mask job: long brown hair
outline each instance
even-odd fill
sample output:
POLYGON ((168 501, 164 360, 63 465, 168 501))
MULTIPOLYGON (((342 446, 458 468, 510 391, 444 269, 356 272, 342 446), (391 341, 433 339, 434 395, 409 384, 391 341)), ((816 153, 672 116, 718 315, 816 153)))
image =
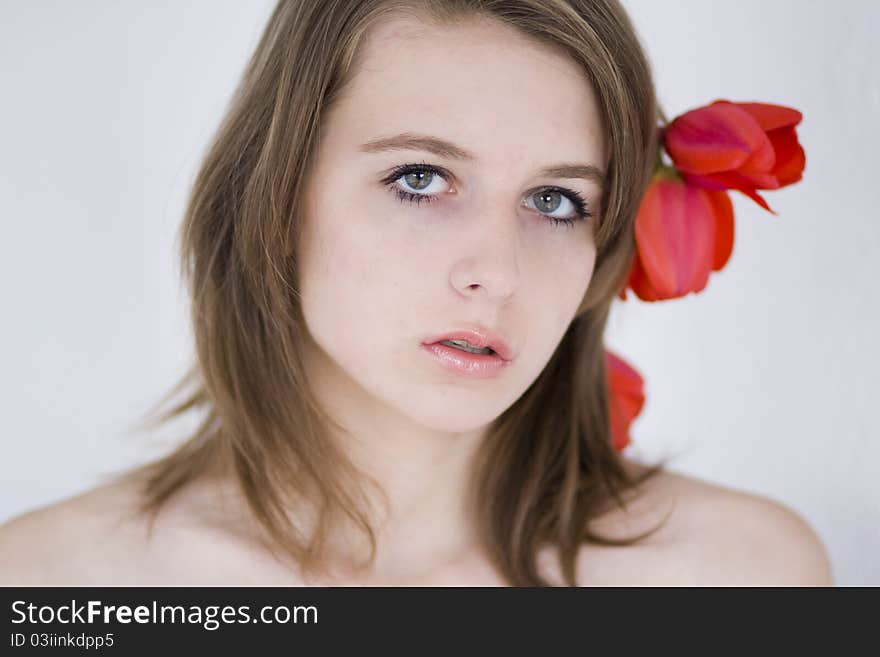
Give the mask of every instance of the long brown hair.
POLYGON ((196 355, 191 369, 158 406, 183 396, 146 425, 155 426, 192 411, 202 410, 199 427, 175 451, 128 474, 144 478, 142 510, 153 518, 171 496, 217 463, 229 465, 270 550, 293 557, 306 573, 320 573, 323 546, 335 519, 348 518, 364 531, 375 557, 375 535, 365 510, 364 477, 328 438, 333 419, 321 408, 305 380, 301 348, 308 336, 298 300, 296 247, 302 225, 301 204, 325 115, 356 72, 363 36, 376 21, 402 9, 441 26, 482 15, 499 21, 577 61, 596 94, 611 155, 596 233, 597 254, 593 278, 575 317, 542 373, 514 404, 490 425, 472 470, 468 492, 484 549, 496 568, 511 585, 548 585, 536 566, 537 551, 545 544, 557 547, 565 583, 576 586, 576 556, 584 541, 625 546, 651 533, 624 540, 594 534, 588 525, 609 502, 625 507, 624 493, 663 468, 657 464, 634 478, 611 443, 603 334, 611 303, 625 280, 634 251, 634 217, 657 158, 658 109, 649 65, 627 15, 616 0, 280 0, 273 13, 196 178, 181 230, 181 264, 190 292, 196 355), (287 516, 292 507, 311 517, 307 532, 287 516))

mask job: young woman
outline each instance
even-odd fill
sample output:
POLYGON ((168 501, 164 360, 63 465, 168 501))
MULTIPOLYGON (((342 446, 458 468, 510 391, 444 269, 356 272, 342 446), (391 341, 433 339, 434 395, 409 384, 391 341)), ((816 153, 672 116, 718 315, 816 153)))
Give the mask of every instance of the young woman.
POLYGON ((433 2, 282 0, 275 10, 194 186, 183 228, 183 256, 190 285, 197 359, 188 382, 194 389, 164 417, 200 410, 205 421, 176 452, 92 491, 14 519, 0 530, 0 579, 7 584, 75 584, 470 585, 831 584, 828 559, 813 530, 795 513, 776 502, 628 460, 611 447, 603 333, 610 305, 625 279, 633 252, 633 220, 656 157, 657 106, 649 67, 626 14, 615 0, 446 0, 433 2))

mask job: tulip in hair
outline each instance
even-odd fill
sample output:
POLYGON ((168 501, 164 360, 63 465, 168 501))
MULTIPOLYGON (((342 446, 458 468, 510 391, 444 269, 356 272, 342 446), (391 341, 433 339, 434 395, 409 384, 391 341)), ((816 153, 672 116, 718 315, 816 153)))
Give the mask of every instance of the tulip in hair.
MULTIPOLYGON (((629 288, 643 301, 659 301, 678 298, 705 290, 711 271, 721 271, 731 257, 734 240, 734 213, 728 190, 738 190, 775 215, 758 190, 774 190, 799 182, 807 160, 795 130, 803 117, 797 109, 764 103, 742 103, 717 100, 710 104, 684 113, 660 130, 660 144, 654 175, 642 199, 635 221, 636 250, 626 283, 618 295, 625 300, 629 288), (670 158, 672 166, 664 164, 663 150, 670 158)), ((637 371, 620 357, 605 350, 609 395, 609 412, 614 448, 621 451, 630 443, 629 428, 644 404, 644 381, 637 371)))
POLYGON ((734 237, 734 216, 727 190, 738 190, 775 215, 758 191, 778 189, 800 181, 805 165, 805 153, 798 140, 796 129, 802 118, 800 111, 783 106, 760 103, 740 103, 718 100, 711 104, 687 112, 676 118, 661 131, 661 149, 668 153, 673 166, 666 166, 659 156, 653 178, 642 200, 635 222, 636 252, 628 280, 619 297, 626 299, 627 286, 643 301, 657 301, 677 298, 705 289, 710 272, 722 270, 732 253, 734 237))

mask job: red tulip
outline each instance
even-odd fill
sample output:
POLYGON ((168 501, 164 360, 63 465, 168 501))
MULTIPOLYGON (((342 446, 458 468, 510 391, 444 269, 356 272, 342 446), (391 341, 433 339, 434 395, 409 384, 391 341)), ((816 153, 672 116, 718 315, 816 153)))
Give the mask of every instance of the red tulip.
MULTIPOLYGON (((734 236, 733 208, 726 191, 707 190, 690 184, 663 170, 654 177, 643 198, 635 221, 636 253, 627 284, 641 300, 656 301, 681 297, 704 289, 711 271, 718 271, 726 264, 732 251, 734 236)), ((620 294, 621 298, 626 299, 625 287, 620 294)))
POLYGON ((610 351, 605 349, 607 377, 609 392, 608 397, 612 443, 613 448, 617 451, 621 451, 632 442, 628 432, 633 421, 640 413, 645 401, 644 388, 644 381, 638 372, 621 358, 610 351))
POLYGON ((805 166, 805 152, 799 143, 796 128, 803 118, 798 110, 784 106, 760 103, 736 103, 725 100, 717 100, 711 104, 689 111, 676 118, 666 127, 663 137, 664 145, 675 166, 687 182, 708 189, 736 189, 747 195, 768 211, 773 212, 756 190, 781 188, 800 180, 805 166))
MULTIPOLYGON (((662 146, 671 158, 673 166, 665 166, 659 158, 654 179, 646 191, 637 215, 635 227, 637 250, 626 284, 643 300, 654 301, 676 298, 705 289, 711 271, 719 271, 728 261, 732 251, 734 235, 733 209, 725 190, 737 189, 773 213, 756 189, 779 189, 800 180, 805 166, 805 153, 798 141, 796 127, 802 119, 801 113, 793 108, 761 103, 735 103, 725 100, 718 100, 710 104, 687 112, 677 117, 661 131, 662 146)), ((618 295, 626 300, 626 287, 618 295)))

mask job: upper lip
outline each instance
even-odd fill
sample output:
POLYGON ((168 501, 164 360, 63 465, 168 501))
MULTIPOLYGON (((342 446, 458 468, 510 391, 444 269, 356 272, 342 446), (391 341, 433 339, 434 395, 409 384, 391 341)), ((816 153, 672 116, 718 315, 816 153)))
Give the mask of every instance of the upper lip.
POLYGON ((423 341, 424 345, 432 344, 446 340, 465 340, 476 348, 488 347, 492 349, 505 361, 512 360, 515 354, 506 339, 499 334, 484 327, 477 326, 471 327, 456 328, 430 336, 423 341))

